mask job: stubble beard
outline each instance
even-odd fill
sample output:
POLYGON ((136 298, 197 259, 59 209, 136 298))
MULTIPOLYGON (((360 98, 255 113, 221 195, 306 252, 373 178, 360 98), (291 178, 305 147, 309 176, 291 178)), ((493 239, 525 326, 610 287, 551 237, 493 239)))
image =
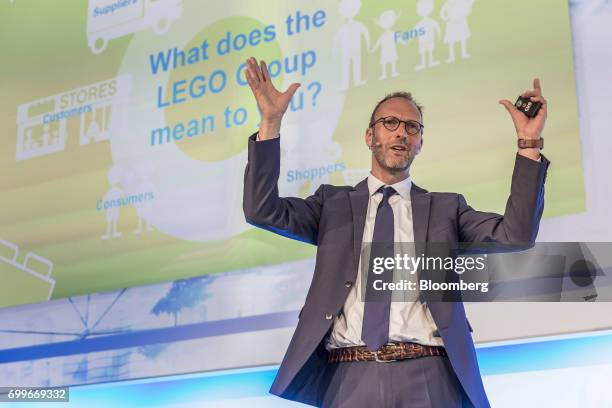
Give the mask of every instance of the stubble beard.
POLYGON ((396 157, 398 158, 389 158, 386 150, 382 145, 376 145, 379 142, 374 132, 373 135, 373 145, 372 150, 376 161, 381 168, 386 171, 393 174, 401 173, 409 169, 414 158, 413 150, 410 145, 406 145, 409 150, 406 158, 396 157))

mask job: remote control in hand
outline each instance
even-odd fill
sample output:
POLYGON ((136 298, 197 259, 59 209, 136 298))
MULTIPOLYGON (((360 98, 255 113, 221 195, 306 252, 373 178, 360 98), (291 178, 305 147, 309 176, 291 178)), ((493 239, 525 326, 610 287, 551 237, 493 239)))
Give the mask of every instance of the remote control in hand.
POLYGON ((523 113, 527 116, 531 118, 535 117, 542 104, 539 102, 533 102, 527 97, 523 97, 519 96, 514 106, 523 113))

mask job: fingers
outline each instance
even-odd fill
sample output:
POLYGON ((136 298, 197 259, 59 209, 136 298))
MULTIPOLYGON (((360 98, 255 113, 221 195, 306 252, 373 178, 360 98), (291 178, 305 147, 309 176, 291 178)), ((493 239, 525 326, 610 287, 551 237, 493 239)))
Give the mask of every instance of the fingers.
POLYGON ((270 80, 270 75, 267 68, 265 61, 261 60, 261 70, 264 82, 269 82, 270 80))
POLYGON ((260 82, 256 71, 256 67, 253 67, 253 65, 252 58, 250 58, 246 60, 246 64, 245 75, 247 79, 247 81, 253 90, 257 88, 260 82))
POLYGON ((265 82, 270 82, 271 78, 265 61, 260 61, 260 65, 258 65, 256 60, 254 57, 250 57, 246 62, 245 76, 246 76, 248 82, 252 89, 256 88, 260 85, 265 82))
POLYGON ((289 99, 294 95, 297 90, 301 85, 302 84, 296 83, 292 83, 285 92, 285 94, 288 94, 289 98, 289 99))
POLYGON ((253 79, 255 84, 257 85, 261 82, 264 82, 263 76, 261 71, 255 59, 256 58, 251 57, 246 61, 247 67, 247 68, 250 72, 251 76, 253 79))
POLYGON ((523 92, 521 95, 522 97, 529 98, 530 101, 534 102, 538 102, 543 103, 541 104, 546 107, 547 101, 541 94, 539 94, 534 90, 528 91, 530 90, 523 92))
POLYGON ((539 78, 535 78, 533 81, 533 89, 524 91, 524 92, 520 95, 524 97, 541 96, 542 94, 541 82, 539 78))
POLYGON ((537 114, 536 113, 536 118, 539 117, 543 116, 545 119, 547 115, 547 102, 545 98, 541 97, 534 97, 529 99, 533 100, 531 101, 537 102, 541 102, 542 104, 537 114))
POLYGON ((256 71, 258 78, 260 82, 265 82, 265 79, 262 73, 261 68, 257 63, 257 62, 253 57, 252 59, 252 63, 255 71, 256 71))
MULTIPOLYGON (((266 63, 262 59, 260 67, 254 57, 250 57, 246 62, 245 74, 247 82, 252 90, 261 90, 260 88, 263 84, 267 84, 265 89, 275 91, 277 91, 272 84, 270 74, 266 63)), ((292 83, 284 93, 288 95, 290 99, 301 85, 298 83, 292 83)))
POLYGON ((533 82, 533 89, 537 91, 540 96, 542 93, 541 83, 539 78, 535 78, 533 82))
POLYGON ((525 91, 521 93, 521 97, 527 98, 526 97, 536 96, 536 94, 534 90, 525 90, 525 91))
POLYGON ((504 99, 499 101, 499 103, 503 105, 510 113, 517 112, 519 112, 518 111, 514 105, 508 100, 504 99))
POLYGON ((503 105, 506 109, 510 115, 516 128, 518 129, 518 122, 521 118, 522 113, 515 107, 513 103, 508 100, 504 99, 499 101, 499 103, 503 105))
POLYGON ((545 105, 547 103, 546 99, 542 96, 532 96, 528 99, 533 102, 539 102, 543 104, 541 105, 545 105))
POLYGON ((254 90, 258 87, 257 86, 256 80, 255 80, 250 72, 251 71, 247 68, 245 71, 245 74, 247 82, 252 91, 256 91, 254 90))
POLYGON ((536 91, 526 91, 521 94, 521 96, 525 98, 529 98, 530 101, 535 102, 539 102, 543 104, 541 105, 545 105, 547 104, 547 100, 542 96, 536 93, 536 91))

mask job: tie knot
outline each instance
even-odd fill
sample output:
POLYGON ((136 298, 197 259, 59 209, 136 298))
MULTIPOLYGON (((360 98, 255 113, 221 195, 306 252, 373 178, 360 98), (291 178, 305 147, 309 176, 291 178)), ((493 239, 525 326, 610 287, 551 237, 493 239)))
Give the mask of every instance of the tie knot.
POLYGON ((382 186, 378 191, 382 193, 383 195, 383 201, 388 201, 390 197, 397 193, 395 189, 392 187, 386 186, 382 186))

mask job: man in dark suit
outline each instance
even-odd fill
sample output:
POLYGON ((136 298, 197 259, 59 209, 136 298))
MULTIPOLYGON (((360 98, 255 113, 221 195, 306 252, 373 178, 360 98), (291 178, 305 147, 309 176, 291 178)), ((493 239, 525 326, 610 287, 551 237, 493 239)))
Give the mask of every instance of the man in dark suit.
POLYGON ((411 302, 391 302, 387 296, 370 302, 359 296, 362 285, 371 285, 372 268, 362 268, 362 244, 369 242, 491 242, 532 245, 536 238, 543 207, 545 176, 549 162, 540 153, 547 108, 538 79, 534 80, 534 88, 522 94, 543 104, 536 117, 530 119, 514 108, 509 100, 501 100, 514 122, 519 140, 510 194, 504 215, 476 211, 469 206, 461 194, 429 192, 413 184, 409 174, 410 165, 423 146, 422 110, 409 93, 399 92, 389 95, 376 105, 365 135, 365 143, 372 152, 371 176, 354 187, 323 185, 309 198, 279 197, 277 184, 280 170, 279 132, 282 118, 299 84, 293 84, 283 93, 273 87, 265 62, 247 61, 246 77, 262 115, 259 132, 249 138, 244 190, 244 213, 249 223, 281 235, 318 245, 314 275, 298 324, 271 390, 276 395, 315 406, 336 407, 489 407, 479 370, 469 326, 462 303, 437 301, 427 297, 411 302))

